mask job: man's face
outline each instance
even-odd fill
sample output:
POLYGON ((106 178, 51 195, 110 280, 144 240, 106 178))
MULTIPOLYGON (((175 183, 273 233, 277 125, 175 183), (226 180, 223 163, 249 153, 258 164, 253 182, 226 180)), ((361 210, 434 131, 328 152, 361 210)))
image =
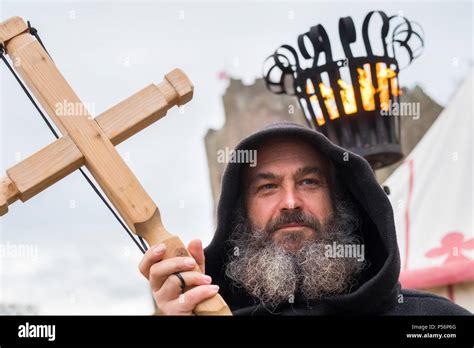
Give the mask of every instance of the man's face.
POLYGON ((258 161, 256 167, 249 167, 244 177, 246 188, 245 204, 249 220, 257 228, 263 230, 273 230, 272 235, 273 240, 282 245, 285 249, 295 251, 299 249, 303 242, 316 238, 318 232, 313 225, 300 222, 284 222, 292 219, 281 219, 286 215, 298 212, 310 217, 323 226, 331 217, 333 213, 328 176, 328 165, 326 159, 311 146, 303 141, 295 139, 280 138, 267 142, 258 149, 257 156, 258 161))
POLYGON ((274 306, 295 299, 318 299, 324 296, 347 293, 357 281, 355 277, 366 265, 352 257, 328 257, 327 247, 335 243, 339 245, 351 245, 360 244, 357 229, 360 221, 355 203, 343 194, 342 187, 336 192, 331 192, 330 187, 336 187, 335 174, 330 170, 329 161, 309 145, 299 139, 291 138, 278 138, 265 143, 257 149, 257 166, 245 169, 242 182, 245 193, 244 208, 240 204, 234 212, 230 242, 238 252, 230 255, 225 270, 226 276, 240 288, 244 288, 249 295, 259 300, 266 305, 274 306))

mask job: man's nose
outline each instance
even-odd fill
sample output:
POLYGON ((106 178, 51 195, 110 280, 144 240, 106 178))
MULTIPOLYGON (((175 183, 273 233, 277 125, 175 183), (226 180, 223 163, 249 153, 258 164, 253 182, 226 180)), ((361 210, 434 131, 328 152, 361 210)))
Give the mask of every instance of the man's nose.
POLYGON ((280 203, 280 210, 286 210, 301 209, 303 204, 297 192, 293 187, 290 187, 285 189, 280 203))

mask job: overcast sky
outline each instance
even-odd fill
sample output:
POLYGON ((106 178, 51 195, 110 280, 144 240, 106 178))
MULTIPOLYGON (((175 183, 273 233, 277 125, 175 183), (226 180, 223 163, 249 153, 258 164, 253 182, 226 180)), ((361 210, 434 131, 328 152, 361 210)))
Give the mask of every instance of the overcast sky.
MULTIPOLYGON (((203 137, 209 128, 220 128, 225 120, 221 100, 228 82, 217 79, 221 71, 250 83, 260 75, 263 60, 284 42, 295 46, 297 36, 316 24, 323 23, 332 40, 334 58, 342 58, 337 29, 338 17, 352 16, 359 31, 366 12, 378 8, 390 15, 400 13, 421 24, 425 31, 426 47, 423 56, 400 74, 403 86, 421 85, 427 93, 444 105, 465 74, 472 59, 472 2, 271 2, 264 1, 200 2, 149 2, 125 1, 120 3, 98 2, 36 2, 1 1, 0 20, 16 15, 32 22, 60 70, 83 101, 93 105, 92 112, 96 115, 149 84, 160 82, 164 74, 177 67, 185 71, 195 84, 195 97, 183 110, 171 109, 166 117, 117 147, 147 191, 159 206, 167 229, 181 236, 186 243, 193 238, 201 238, 206 245, 212 237, 214 226, 213 209, 203 137)), ((0 303, 34 304, 44 314, 108 313, 147 314, 152 310, 146 283, 136 269, 142 255, 77 172, 25 203, 16 202, 0 222, 0 238, 3 245, 32 245, 38 253, 25 257, 11 255, 0 258, 0 303)), ((1 69, 0 166, 1 172, 53 141, 53 137, 2 63, 1 69)))

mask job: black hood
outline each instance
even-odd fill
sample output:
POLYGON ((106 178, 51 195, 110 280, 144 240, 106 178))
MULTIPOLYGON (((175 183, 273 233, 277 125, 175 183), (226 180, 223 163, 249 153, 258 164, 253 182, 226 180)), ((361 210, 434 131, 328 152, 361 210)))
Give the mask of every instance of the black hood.
MULTIPOLYGON (((335 168, 336 180, 345 187, 358 207, 361 219, 360 234, 365 246, 365 258, 368 262, 369 267, 363 271, 357 286, 350 293, 314 300, 281 305, 280 313, 309 314, 377 314, 385 312, 396 304, 400 288, 398 281, 400 269, 400 261, 392 208, 385 192, 377 182, 371 167, 365 159, 332 143, 320 133, 299 125, 285 122, 273 124, 242 140, 234 150, 255 150, 262 141, 279 136, 291 136, 305 140, 331 160, 335 168)), ((267 314, 262 306, 242 289, 234 287, 231 280, 225 276, 225 268, 230 250, 227 241, 231 232, 231 224, 241 191, 240 180, 243 164, 237 163, 229 163, 226 169, 222 181, 222 189, 217 214, 217 229, 211 242, 205 250, 206 262, 206 271, 220 287, 221 294, 235 314, 267 314)))

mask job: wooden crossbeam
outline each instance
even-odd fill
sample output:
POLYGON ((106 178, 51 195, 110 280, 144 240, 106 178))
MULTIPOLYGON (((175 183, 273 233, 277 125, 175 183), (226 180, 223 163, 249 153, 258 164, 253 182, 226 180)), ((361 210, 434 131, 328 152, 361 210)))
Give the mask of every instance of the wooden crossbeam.
MULTIPOLYGON (((63 134, 62 138, 44 148, 26 160, 9 169, 6 178, 0 181, 0 213, 6 212, 6 207, 17 198, 28 199, 79 167, 85 165, 131 230, 146 240, 149 245, 165 243, 167 248, 164 258, 189 255, 185 247, 179 238, 167 232, 162 223, 159 209, 115 149, 114 145, 134 134, 164 115, 170 106, 187 102, 192 98, 193 86, 180 71, 167 75, 164 82, 155 89, 153 85, 137 94, 144 95, 151 92, 152 108, 141 104, 141 96, 133 96, 109 110, 95 120, 83 106, 81 114, 64 115, 57 110, 57 106, 62 104, 83 105, 78 97, 38 41, 25 30, 26 25, 20 17, 14 17, 0 25, 0 40, 10 57, 16 62, 15 69, 33 94, 63 134), (36 168, 39 173, 33 173, 31 168, 36 168), (126 116, 133 114, 130 119, 126 116)), ((231 315, 230 310, 220 296, 216 296, 198 305, 195 310, 195 314, 214 314, 231 315)), ((194 269, 199 272, 199 266, 194 269)))
MULTIPOLYGON (((176 69, 165 76, 165 80, 158 85, 150 85, 99 115, 95 119, 99 126, 115 146, 166 115, 168 110, 175 105, 182 105, 191 100, 193 91, 191 82, 181 70, 176 69)), ((84 165, 84 157, 69 135, 65 135, 7 170, 7 176, 2 180, 4 185, 10 186, 10 190, 4 190, 0 192, 9 192, 8 196, 0 197, 0 216, 5 214, 8 210, 8 205, 19 199, 24 202, 84 165), (43 165, 48 162, 48 166, 43 165)))

